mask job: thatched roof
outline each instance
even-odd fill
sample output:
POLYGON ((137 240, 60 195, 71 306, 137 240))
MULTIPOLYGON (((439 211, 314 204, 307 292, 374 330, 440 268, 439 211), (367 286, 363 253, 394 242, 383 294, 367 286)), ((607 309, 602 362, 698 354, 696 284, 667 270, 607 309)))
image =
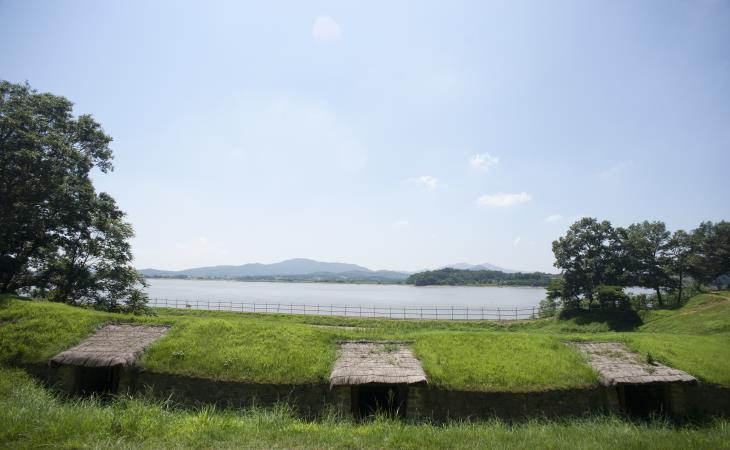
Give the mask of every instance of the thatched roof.
POLYGON ((377 342, 351 341, 341 343, 338 358, 330 376, 330 386, 355 385, 375 383, 388 384, 410 384, 426 382, 426 376, 420 364, 411 351, 404 343, 396 342, 377 342))
POLYGON ((643 358, 627 349, 623 344, 610 342, 603 343, 576 343, 577 348, 588 357, 589 364, 598 372, 600 383, 606 386, 613 386, 623 384, 666 383, 675 383, 679 382, 690 383, 696 382, 695 378, 685 372, 657 363, 650 364, 643 358))
POLYGON ((159 326, 113 325, 107 325, 77 345, 54 356, 51 360, 51 364, 58 364, 91 367, 126 366, 132 366, 146 347, 166 333, 169 327, 159 326))

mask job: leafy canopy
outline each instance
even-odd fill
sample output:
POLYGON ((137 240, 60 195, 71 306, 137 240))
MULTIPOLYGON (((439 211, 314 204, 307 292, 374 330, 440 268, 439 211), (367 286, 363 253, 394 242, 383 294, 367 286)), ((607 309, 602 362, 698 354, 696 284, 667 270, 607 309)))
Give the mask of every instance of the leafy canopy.
POLYGON ((53 299, 74 303, 90 303, 106 309, 120 308, 122 299, 135 299, 135 304, 145 304, 137 287, 143 281, 131 265, 132 256, 127 241, 134 235, 131 226, 123 221, 124 213, 118 209, 112 197, 95 191, 89 175, 94 168, 106 173, 112 170, 112 152, 109 146, 112 139, 90 115, 73 116, 71 102, 60 96, 34 91, 29 85, 0 81, 0 293, 15 292, 33 289, 49 293, 53 299))

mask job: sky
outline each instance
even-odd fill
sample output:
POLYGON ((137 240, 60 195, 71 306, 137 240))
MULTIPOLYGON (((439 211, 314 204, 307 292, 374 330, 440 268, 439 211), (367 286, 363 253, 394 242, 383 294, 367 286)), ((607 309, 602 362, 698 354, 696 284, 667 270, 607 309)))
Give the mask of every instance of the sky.
POLYGON ((0 0, 0 78, 64 96, 74 102, 76 114, 90 113, 113 138, 114 173, 93 175, 97 189, 113 195, 136 230, 133 248, 137 268, 178 269, 219 264, 270 263, 296 257, 361 264, 374 269, 419 270, 459 262, 495 264, 509 269, 554 271, 551 245, 578 217, 591 216, 622 226, 645 220, 663 220, 670 229, 692 229, 704 220, 730 220, 730 0, 670 1, 544 1, 404 2, 382 1, 151 2, 43 1, 0 0))

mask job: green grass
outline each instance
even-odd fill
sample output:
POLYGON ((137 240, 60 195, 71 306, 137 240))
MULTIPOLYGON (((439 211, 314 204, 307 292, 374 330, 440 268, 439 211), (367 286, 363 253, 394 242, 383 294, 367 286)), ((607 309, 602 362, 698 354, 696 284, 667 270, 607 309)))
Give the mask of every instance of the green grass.
POLYGON ((143 367, 158 372, 240 381, 271 383, 317 383, 326 381, 336 357, 337 342, 346 339, 402 340, 410 341, 425 370, 431 385, 465 390, 521 392, 584 387, 597 384, 596 376, 579 355, 563 344, 572 340, 620 340, 641 353, 650 353, 659 361, 684 370, 705 381, 730 386, 730 359, 725 357, 730 339, 730 293, 698 295, 681 309, 644 312, 643 316, 619 317, 593 313, 562 320, 550 319, 514 322, 414 321, 236 313, 159 309, 157 316, 143 317, 112 314, 40 301, 25 301, 10 297, 0 298, 0 364, 43 363, 56 353, 77 343, 98 327, 109 322, 147 322, 173 325, 171 331, 147 350, 140 362, 143 367), (361 327, 357 329, 345 329, 338 326, 361 327))
POLYGON ((714 383, 730 387, 730 364, 727 351, 730 350, 730 335, 706 336, 682 335, 643 333, 626 334, 623 339, 631 349, 643 354, 650 353, 655 360, 665 364, 685 371, 702 381, 714 383))
POLYGON ((646 311, 643 318, 645 324, 639 329, 646 332, 655 332, 681 334, 709 335, 723 333, 730 334, 730 293, 726 292, 703 294, 698 295, 689 300, 682 308, 674 310, 666 310, 646 311))
POLYGON ((0 296, 0 362, 11 363, 29 363, 45 361, 57 353, 79 342, 95 330, 99 324, 110 322, 149 322, 153 318, 112 314, 81 308, 74 308, 63 304, 44 302, 21 301, 8 296, 0 296))
POLYGON ((199 318, 179 320, 164 339, 151 347, 145 354, 141 363, 150 370, 222 379, 252 381, 267 383, 296 383, 323 382, 327 380, 335 358, 336 346, 331 333, 307 325, 251 320, 243 322, 234 318, 199 318))
POLYGON ((479 332, 434 332, 418 334, 413 348, 429 378, 429 383, 449 388, 483 391, 505 391, 518 392, 587 387, 597 383, 597 377, 578 353, 569 348, 559 337, 543 334, 479 332))
POLYGON ((599 417, 559 422, 537 421, 511 425, 498 421, 450 423, 444 425, 414 424, 384 419, 361 423, 332 416, 316 421, 306 421, 295 417, 283 407, 271 410, 219 411, 210 408, 195 410, 178 410, 140 399, 120 398, 110 403, 102 404, 93 399, 79 400, 61 400, 42 388, 20 370, 0 369, 0 447, 17 449, 46 447, 59 448, 109 448, 116 449, 139 448, 290 448, 311 449, 348 448, 391 448, 414 449, 428 448, 603 449, 730 449, 730 422, 719 420, 699 426, 673 426, 665 422, 633 423, 610 417, 599 417))

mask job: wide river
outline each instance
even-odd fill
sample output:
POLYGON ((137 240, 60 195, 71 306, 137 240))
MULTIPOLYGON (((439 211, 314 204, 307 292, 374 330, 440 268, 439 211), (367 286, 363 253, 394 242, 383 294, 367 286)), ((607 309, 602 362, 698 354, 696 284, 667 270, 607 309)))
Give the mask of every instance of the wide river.
POLYGON ((239 309, 241 304, 255 303, 261 305, 301 305, 329 307, 346 307, 350 310, 356 307, 403 308, 419 308, 423 307, 485 309, 493 310, 499 308, 504 310, 536 307, 545 296, 545 288, 521 287, 473 287, 439 286, 418 287, 406 285, 262 282, 250 282, 207 280, 149 279, 147 291, 153 305, 159 305, 161 299, 182 301, 187 304, 203 304, 222 301, 232 305, 221 309, 239 309))

